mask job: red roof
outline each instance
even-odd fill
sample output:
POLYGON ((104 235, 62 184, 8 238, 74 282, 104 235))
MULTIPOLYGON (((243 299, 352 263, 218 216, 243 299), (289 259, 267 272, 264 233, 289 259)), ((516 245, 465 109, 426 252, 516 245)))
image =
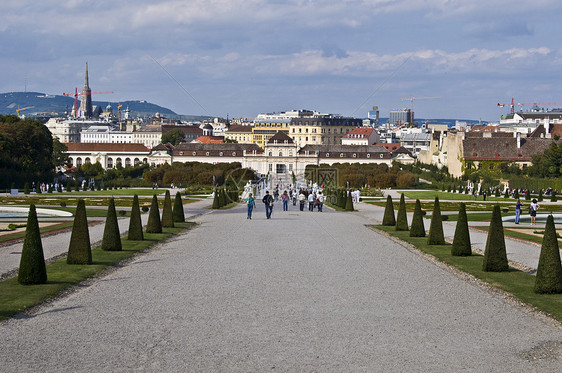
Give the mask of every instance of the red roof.
POLYGON ((342 137, 347 139, 358 138, 367 138, 371 135, 374 130, 373 128, 359 127, 354 129, 344 136, 342 137))
POLYGON ((224 139, 224 137, 222 136, 201 136, 194 140, 196 142, 209 144, 212 143, 223 143, 224 139))
POLYGON ((85 152, 130 152, 134 153, 143 152, 149 153, 149 149, 144 145, 140 143, 79 143, 74 142, 70 143, 65 143, 68 151, 85 152))
POLYGON ((382 146, 386 149, 391 152, 393 152, 397 150, 401 147, 400 143, 376 143, 373 145, 378 145, 382 146))

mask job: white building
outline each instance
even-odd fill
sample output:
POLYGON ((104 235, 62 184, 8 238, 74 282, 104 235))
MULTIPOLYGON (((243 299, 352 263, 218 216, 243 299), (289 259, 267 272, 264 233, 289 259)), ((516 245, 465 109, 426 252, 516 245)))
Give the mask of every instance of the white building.
POLYGON ((81 142, 81 132, 89 127, 98 125, 107 127, 108 123, 103 121, 80 119, 76 118, 72 119, 51 118, 45 124, 53 136, 58 138, 60 142, 66 143, 71 142, 81 142))
POLYGON ((342 145, 372 145, 379 142, 380 138, 375 129, 363 127, 364 128, 356 128, 352 130, 344 136, 342 138, 342 145))
POLYGON ((70 163, 74 166, 79 167, 87 163, 94 163, 99 162, 104 169, 116 167, 118 165, 124 167, 136 165, 140 163, 147 163, 150 154, 150 150, 142 144, 120 143, 65 143, 68 149, 67 153, 70 159, 70 163))
POLYGON ((85 130, 81 132, 81 142, 86 143, 133 143, 133 133, 128 131, 121 131, 117 130, 113 127, 108 125, 103 126, 95 125, 97 126, 92 126, 85 130))

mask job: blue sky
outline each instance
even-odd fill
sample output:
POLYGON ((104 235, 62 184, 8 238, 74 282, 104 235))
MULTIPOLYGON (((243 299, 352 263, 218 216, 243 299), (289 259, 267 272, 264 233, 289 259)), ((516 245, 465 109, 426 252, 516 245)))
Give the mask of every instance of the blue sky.
POLYGON ((496 107, 497 102, 509 102, 513 96, 516 102, 562 102, 561 2, 556 0, 487 0, 325 0, 193 0, 187 1, 107 0, 3 0, 0 4, 0 92, 29 90, 57 94, 82 87, 85 63, 89 62, 90 86, 94 91, 115 91, 102 99, 114 101, 143 99, 169 108, 178 113, 251 118, 262 112, 276 112, 294 109, 313 109, 321 112, 364 117, 371 106, 378 105, 383 117, 391 110, 409 106, 411 102, 400 99, 410 97, 440 97, 439 99, 414 101, 415 117, 478 119, 496 121, 507 110, 496 107))

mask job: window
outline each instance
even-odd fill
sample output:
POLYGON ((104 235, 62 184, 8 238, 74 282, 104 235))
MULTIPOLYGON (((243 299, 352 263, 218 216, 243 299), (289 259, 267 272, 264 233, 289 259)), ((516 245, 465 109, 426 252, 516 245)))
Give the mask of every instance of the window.
POLYGON ((383 158, 384 155, 382 154, 380 154, 380 158, 383 158))
POLYGON ((269 164, 268 168, 271 173, 272 170, 272 164, 269 164))
POLYGON ((211 154, 208 152, 206 152, 206 156, 209 156, 211 154))
POLYGON ((223 152, 221 152, 220 151, 219 156, 223 156, 223 152))
POLYGON ((282 151, 279 151, 278 156, 281 157, 283 156, 282 151))
POLYGON ((232 156, 236 156, 236 152, 234 152, 233 151, 232 156))
POLYGON ((126 158, 125 162, 125 166, 127 167, 131 166, 131 160, 130 158, 126 158))
POLYGON ((140 162, 139 158, 135 158, 134 160, 134 164, 135 166, 139 164, 140 162))
POLYGON ((370 158, 371 154, 369 152, 367 155, 367 158, 370 158))
POLYGON ((330 153, 326 153, 326 155, 324 156, 329 157, 330 155, 330 153))
POLYGON ((340 153, 340 158, 343 158, 344 157, 344 153, 340 153))
POLYGON ((195 156, 198 154, 195 152, 193 152, 192 155, 195 156))
POLYGON ((353 153, 353 158, 356 158, 357 156, 357 154, 355 153, 353 153))

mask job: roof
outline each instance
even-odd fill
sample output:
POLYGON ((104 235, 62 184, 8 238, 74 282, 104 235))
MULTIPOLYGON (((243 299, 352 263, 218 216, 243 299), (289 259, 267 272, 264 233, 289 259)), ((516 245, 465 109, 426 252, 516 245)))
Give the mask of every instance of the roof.
POLYGON ((510 161, 530 161, 533 155, 544 152, 552 143, 553 139, 543 138, 521 138, 520 143, 520 148, 517 147, 517 138, 513 137, 498 137, 466 138, 463 142, 464 160, 487 160, 510 161))
POLYGON ((179 143, 173 150, 174 156, 180 155, 193 156, 206 156, 208 152, 211 155, 218 155, 222 152, 227 155, 241 157, 244 151, 252 153, 250 152, 256 151, 256 153, 262 153, 262 149, 258 145, 254 144, 228 143, 179 143))
POLYGON ((366 158, 389 159, 392 157, 391 153, 382 146, 368 145, 305 145, 299 152, 299 154, 303 155, 307 152, 318 155, 319 158, 366 158))
POLYGON ((235 133, 233 132, 242 133, 252 133, 252 126, 244 125, 231 125, 228 130, 227 133, 235 133))
POLYGON ((149 149, 145 145, 138 143, 77 143, 74 142, 65 144, 69 152, 126 152, 137 153, 144 152, 149 153, 149 149))
POLYGON ((279 131, 269 139, 268 144, 294 144, 294 142, 291 137, 289 137, 286 133, 282 131, 279 131))
POLYGON ((388 150, 388 151, 393 152, 397 150, 402 147, 400 143, 376 143, 372 145, 374 145, 381 146, 388 150))
POLYGON ((217 143, 223 143, 224 139, 224 136, 200 136, 193 141, 196 142, 208 144, 212 143, 216 144, 217 143))
POLYGON ((203 134, 203 130, 197 126, 189 125, 185 126, 181 125, 162 125, 162 132, 163 134, 170 131, 174 129, 178 129, 184 133, 184 135, 189 134, 196 134, 201 135, 203 134))
POLYGON ((374 129, 372 128, 363 127, 359 127, 352 130, 344 136, 342 138, 346 139, 367 138, 373 133, 374 129))

